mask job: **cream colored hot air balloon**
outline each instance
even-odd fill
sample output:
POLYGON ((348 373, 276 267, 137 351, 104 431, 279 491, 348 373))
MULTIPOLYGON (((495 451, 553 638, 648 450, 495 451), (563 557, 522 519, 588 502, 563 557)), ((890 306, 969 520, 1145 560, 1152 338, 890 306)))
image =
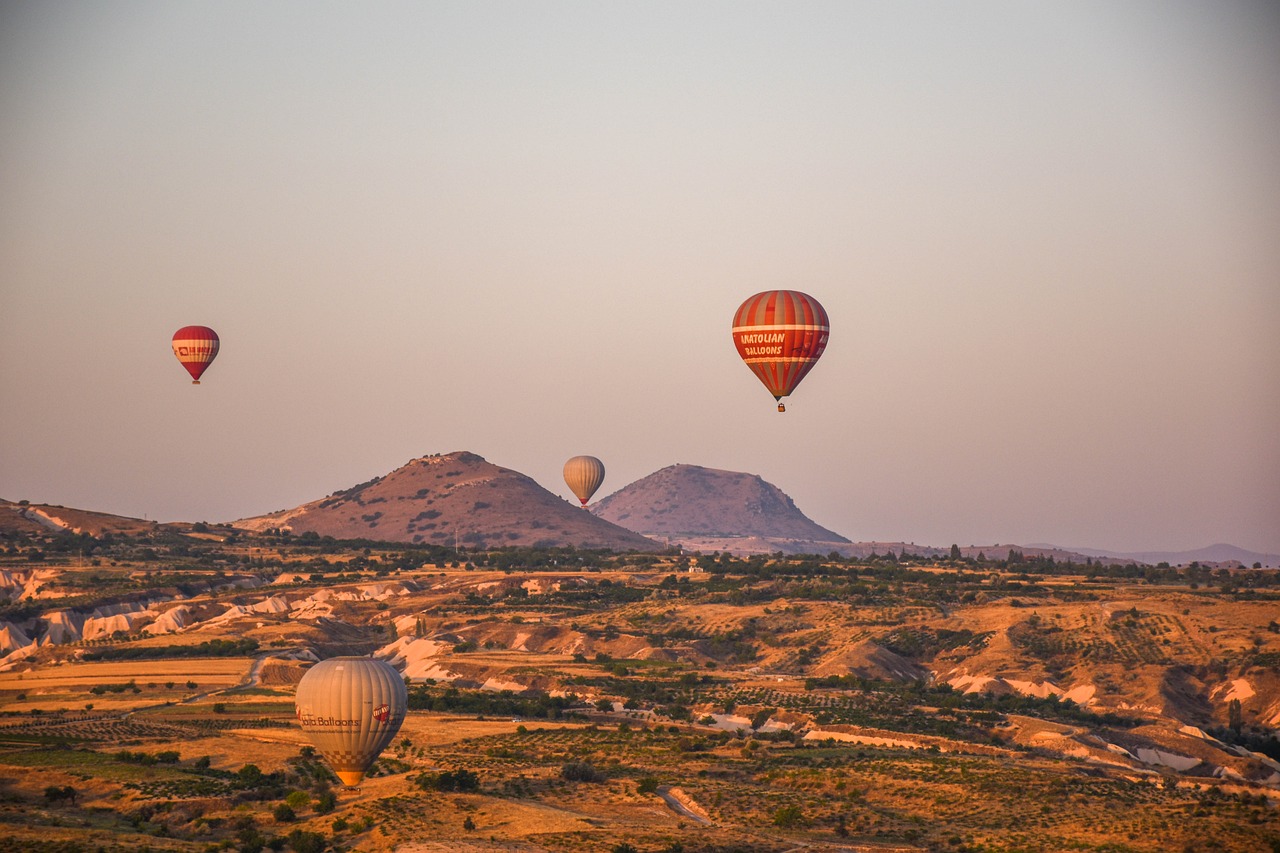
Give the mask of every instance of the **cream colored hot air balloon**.
POLYGON ((397 733, 404 719, 407 705, 407 687, 395 668, 385 662, 365 657, 337 657, 322 661, 308 670, 299 683, 296 693, 296 716, 303 731, 326 759, 344 784, 350 786, 358 785, 368 769, 397 733))
POLYGON ((563 474, 566 483, 584 507, 602 483, 605 475, 605 470, 602 462, 593 456, 581 455, 570 458, 565 464, 563 474))

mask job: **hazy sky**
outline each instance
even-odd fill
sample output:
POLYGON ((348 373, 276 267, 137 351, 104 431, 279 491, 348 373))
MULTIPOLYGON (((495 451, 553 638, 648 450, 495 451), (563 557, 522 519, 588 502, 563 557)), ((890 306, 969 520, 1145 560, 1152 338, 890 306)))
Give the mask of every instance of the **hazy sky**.
POLYGON ((1271 2, 1051 2, 109 2, 0 4, 0 495, 165 520, 228 520, 296 505, 387 472, 418 455, 469 449, 569 497, 559 471, 568 455, 594 453, 609 469, 600 497, 676 461, 762 474, 818 522, 850 537, 939 545, 1043 542, 1124 550, 1196 547, 1220 541, 1280 553, 1280 16, 1271 2), (735 309, 751 293, 798 288, 821 300, 833 320, 830 347, 781 414, 735 353, 728 328, 735 309), (168 349, 173 330, 191 323, 216 328, 223 351, 196 388, 168 349))

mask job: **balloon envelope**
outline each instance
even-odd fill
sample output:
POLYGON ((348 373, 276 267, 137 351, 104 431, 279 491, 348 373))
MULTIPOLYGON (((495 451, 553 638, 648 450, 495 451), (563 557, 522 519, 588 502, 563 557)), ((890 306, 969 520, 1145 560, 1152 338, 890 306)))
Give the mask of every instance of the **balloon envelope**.
POLYGON ((407 706, 407 691, 404 681, 394 667, 382 661, 361 657, 337 657, 322 661, 308 670, 299 683, 296 693, 296 716, 303 731, 330 764, 343 783, 349 786, 357 785, 376 759, 396 735, 404 719, 407 706))
POLYGON ((199 384, 200 377, 217 355, 220 343, 218 336, 212 329, 204 326, 187 326, 180 329, 172 336, 172 347, 175 355, 192 377, 194 384, 199 384))
POLYGON ((829 321, 826 312, 816 299, 799 291, 775 290, 758 293, 741 304, 734 317, 732 332, 735 345, 741 358, 777 400, 790 394, 816 363, 825 349, 829 333, 829 321))
POLYGON ((566 483, 584 507, 603 482, 605 471, 603 464, 598 458, 586 455, 571 457, 565 464, 563 474, 566 483))

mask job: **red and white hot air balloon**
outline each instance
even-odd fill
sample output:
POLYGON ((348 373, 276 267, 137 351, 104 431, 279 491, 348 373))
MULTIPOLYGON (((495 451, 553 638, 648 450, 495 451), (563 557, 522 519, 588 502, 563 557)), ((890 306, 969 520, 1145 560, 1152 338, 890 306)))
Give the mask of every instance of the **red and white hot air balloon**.
POLYGON ((174 333, 172 341, 173 352, 183 366, 190 374, 194 384, 198 384, 201 376, 218 353, 220 343, 218 335, 210 328, 203 326, 186 326, 174 333))
POLYGON ((738 309, 733 320, 732 333, 738 354, 778 402, 778 412, 786 411, 781 398, 789 395, 818 361, 826 347, 829 333, 829 320, 824 308, 816 299, 800 291, 774 290, 759 293, 749 298, 738 309))

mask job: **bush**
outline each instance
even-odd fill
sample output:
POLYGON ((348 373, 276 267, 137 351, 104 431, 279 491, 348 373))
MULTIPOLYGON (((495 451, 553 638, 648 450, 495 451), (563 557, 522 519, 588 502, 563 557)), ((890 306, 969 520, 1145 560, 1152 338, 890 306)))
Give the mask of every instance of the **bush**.
POLYGON ((69 786, 48 786, 44 791, 44 797, 51 803, 55 803, 64 800, 70 800, 74 806, 78 793, 73 787, 69 786))
POLYGON ((321 853, 327 845, 324 836, 318 833, 310 832, 299 829, 294 829, 287 838, 288 844, 295 853, 321 853))
POLYGON ((604 781, 604 775, 588 762, 569 762, 562 766, 560 773, 561 778, 568 781, 596 783, 604 781))
POLYGON ((273 818, 279 823, 293 822, 297 816, 293 809, 286 803, 280 803, 273 810, 273 818))
POLYGON ((803 825, 806 821, 802 810, 799 806, 793 805, 781 807, 774 813, 773 822, 776 826, 784 828, 790 828, 803 825))
POLYGON ((417 785, 425 790, 432 790, 449 792, 460 791, 473 791, 478 789, 479 785, 478 775, 471 771, 463 769, 458 770, 424 774, 417 779, 417 785))
POLYGON ((637 789, 638 793, 643 794, 655 793, 659 785, 658 778, 651 776, 647 776, 639 779, 637 783, 637 789))
POLYGON ((314 811, 321 815, 330 813, 336 808, 337 800, 336 796, 331 790, 326 790, 319 795, 314 805, 314 811))

